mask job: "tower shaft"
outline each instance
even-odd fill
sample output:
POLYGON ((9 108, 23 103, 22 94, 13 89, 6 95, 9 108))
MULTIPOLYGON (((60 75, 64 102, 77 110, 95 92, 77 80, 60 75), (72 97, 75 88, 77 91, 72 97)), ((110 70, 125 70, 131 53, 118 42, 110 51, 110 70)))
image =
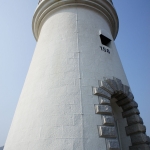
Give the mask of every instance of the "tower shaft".
POLYGON ((112 99, 111 104, 113 109, 111 113, 104 110, 102 116, 97 113, 96 106, 100 104, 102 99, 106 101, 103 106, 109 110, 111 109, 108 103, 109 98, 103 99, 99 94, 99 97, 93 95, 92 87, 97 87, 101 86, 101 82, 98 81, 103 79, 105 77, 111 79, 114 77, 121 79, 123 85, 129 86, 115 46, 114 40, 118 31, 118 20, 116 12, 111 1, 103 0, 88 1, 82 0, 63 1, 49 0, 42 0, 39 4, 35 12, 33 20, 33 32, 36 39, 37 43, 30 67, 26 79, 14 117, 4 150, 92 150, 90 149, 97 150, 99 149, 104 150, 111 149, 111 143, 116 144, 116 150, 120 149, 127 150, 131 144, 130 137, 126 135, 125 128, 127 125, 127 121, 121 116, 122 109, 117 106, 114 99, 112 99), (111 122, 106 129, 103 121, 105 116, 113 118, 114 116, 114 122, 112 126, 111 122), (101 133, 103 126, 105 131, 101 133), (115 137, 113 132, 116 132, 115 137), (111 135, 104 135, 105 133, 111 135))

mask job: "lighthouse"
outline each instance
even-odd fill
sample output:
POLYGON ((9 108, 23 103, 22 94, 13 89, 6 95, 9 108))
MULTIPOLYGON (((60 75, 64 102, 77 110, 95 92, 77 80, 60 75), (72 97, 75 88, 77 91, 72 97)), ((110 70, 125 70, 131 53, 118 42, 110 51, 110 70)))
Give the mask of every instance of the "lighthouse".
POLYGON ((114 41, 117 35, 119 26, 118 16, 111 0, 41 0, 36 9, 33 18, 32 26, 34 35, 37 43, 31 63, 21 94, 7 139, 4 150, 93 150, 149 150, 150 138, 145 134, 146 130, 139 112, 137 103, 131 90, 121 63, 114 41))

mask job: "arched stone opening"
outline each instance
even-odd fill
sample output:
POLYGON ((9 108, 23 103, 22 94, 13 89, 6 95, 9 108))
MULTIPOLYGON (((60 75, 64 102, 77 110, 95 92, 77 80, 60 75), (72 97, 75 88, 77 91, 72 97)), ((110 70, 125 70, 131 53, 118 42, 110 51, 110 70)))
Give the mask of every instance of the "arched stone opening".
MULTIPOLYGON (((135 102, 134 97, 129 87, 123 84, 122 84, 121 80, 114 77, 112 78, 114 79, 108 79, 106 78, 105 77, 103 81, 99 81, 99 87, 93 87, 93 94, 99 96, 99 105, 95 105, 95 112, 96 114, 100 114, 102 118, 102 125, 99 125, 98 128, 99 136, 105 138, 106 138, 106 145, 108 150, 109 150, 113 149, 118 150, 122 149, 121 143, 123 142, 127 142, 127 141, 123 141, 123 140, 123 136, 121 139, 120 135, 125 135, 130 137, 132 145, 128 148, 131 150, 150 150, 150 138, 146 134, 146 128, 143 124, 143 120, 142 119, 139 115, 140 113, 138 109, 138 104, 135 102), (118 124, 115 117, 120 118, 120 123, 118 124), (124 119, 126 123, 123 123, 124 119), (113 115, 114 111, 116 114, 113 115), (126 124, 127 126, 124 125, 126 124)), ((128 139, 126 138, 124 139, 124 140, 128 139)))

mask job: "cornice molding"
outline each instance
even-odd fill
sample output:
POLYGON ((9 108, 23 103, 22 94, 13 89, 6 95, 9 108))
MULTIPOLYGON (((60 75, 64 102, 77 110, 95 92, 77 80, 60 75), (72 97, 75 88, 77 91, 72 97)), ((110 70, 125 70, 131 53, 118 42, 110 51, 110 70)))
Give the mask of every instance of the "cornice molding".
POLYGON ((40 29, 40 27, 43 20, 47 14, 60 7, 64 7, 70 5, 74 6, 72 5, 84 6, 92 8, 98 11, 106 17, 108 22, 109 23, 113 38, 115 39, 117 35, 119 27, 119 22, 117 14, 115 9, 111 2, 110 2, 106 0, 42 0, 39 4, 35 11, 33 18, 32 25, 33 34, 34 34, 36 40, 38 40, 39 35, 41 27, 40 29))

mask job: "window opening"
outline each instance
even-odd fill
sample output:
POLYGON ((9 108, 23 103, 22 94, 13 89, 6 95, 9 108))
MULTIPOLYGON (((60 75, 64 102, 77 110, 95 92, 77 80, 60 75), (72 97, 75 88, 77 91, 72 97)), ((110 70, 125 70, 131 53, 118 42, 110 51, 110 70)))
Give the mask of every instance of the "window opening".
POLYGON ((102 44, 108 47, 110 46, 110 44, 111 40, 105 36, 101 34, 100 36, 101 42, 102 44))

